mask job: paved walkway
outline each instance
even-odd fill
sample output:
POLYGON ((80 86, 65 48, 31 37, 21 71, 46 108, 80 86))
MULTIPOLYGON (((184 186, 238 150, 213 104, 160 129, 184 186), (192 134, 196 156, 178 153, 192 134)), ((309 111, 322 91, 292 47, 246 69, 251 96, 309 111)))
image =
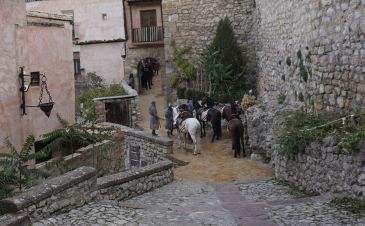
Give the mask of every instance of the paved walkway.
POLYGON ((288 194, 288 188, 270 181, 246 184, 220 183, 205 183, 182 181, 176 181, 168 185, 154 191, 124 202, 108 201, 102 201, 90 204, 63 214, 33 224, 33 226, 56 225, 99 225, 131 225, 206 225, 221 225, 225 226, 236 225, 253 225, 257 226, 278 225, 365 225, 365 218, 358 219, 348 213, 331 208, 328 204, 329 200, 323 197, 297 198, 288 194))

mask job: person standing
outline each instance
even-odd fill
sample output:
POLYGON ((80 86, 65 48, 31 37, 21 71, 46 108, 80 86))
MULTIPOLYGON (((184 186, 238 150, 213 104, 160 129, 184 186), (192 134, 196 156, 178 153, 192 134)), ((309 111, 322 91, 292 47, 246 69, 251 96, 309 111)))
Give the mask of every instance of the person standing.
POLYGON ((129 76, 128 83, 129 86, 133 89, 134 89, 134 77, 132 72, 129 76))
POLYGON ((152 135, 155 136, 159 135, 157 133, 156 135, 156 130, 158 130, 160 125, 159 120, 159 118, 157 114, 156 102, 154 101, 152 101, 150 107, 149 106, 150 120, 150 127, 152 131, 152 135))
POLYGON ((168 137, 173 136, 173 111, 172 106, 173 105, 169 104, 167 110, 166 108, 165 117, 165 128, 167 131, 167 133, 168 137))

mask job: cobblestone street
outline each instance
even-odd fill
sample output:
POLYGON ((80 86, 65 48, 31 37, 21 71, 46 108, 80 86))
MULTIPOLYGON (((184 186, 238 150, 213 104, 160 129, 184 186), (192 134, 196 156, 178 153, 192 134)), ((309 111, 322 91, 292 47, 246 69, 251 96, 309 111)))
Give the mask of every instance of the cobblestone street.
POLYGON ((358 218, 343 211, 339 211, 329 206, 329 200, 324 197, 318 197, 296 198, 288 193, 289 188, 270 181, 246 184, 220 183, 205 183, 182 181, 177 181, 154 191, 124 202, 108 201, 102 201, 90 204, 63 214, 33 224, 33 226, 58 225, 182 225, 257 225, 263 226, 268 225, 365 225, 365 218, 358 218))

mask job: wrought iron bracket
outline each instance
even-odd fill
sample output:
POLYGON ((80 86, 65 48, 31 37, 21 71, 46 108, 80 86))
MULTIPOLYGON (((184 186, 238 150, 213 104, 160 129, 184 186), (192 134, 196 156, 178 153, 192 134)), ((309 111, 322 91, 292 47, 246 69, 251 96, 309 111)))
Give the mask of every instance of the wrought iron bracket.
MULTIPOLYGON (((19 80, 20 78, 21 85, 20 89, 21 95, 21 102, 20 107, 23 115, 26 115, 26 108, 29 107, 35 107, 39 108, 49 117, 54 104, 48 90, 47 85, 44 86, 46 86, 45 88, 50 99, 50 102, 46 103, 42 103, 43 87, 43 83, 41 89, 40 102, 39 104, 35 106, 33 105, 26 105, 25 97, 25 93, 28 91, 30 84, 27 86, 25 86, 25 79, 24 81, 25 76, 27 76, 31 77, 31 75, 25 75, 24 72, 24 67, 20 67, 19 80)), ((46 82, 46 78, 45 80, 41 82, 46 82)))

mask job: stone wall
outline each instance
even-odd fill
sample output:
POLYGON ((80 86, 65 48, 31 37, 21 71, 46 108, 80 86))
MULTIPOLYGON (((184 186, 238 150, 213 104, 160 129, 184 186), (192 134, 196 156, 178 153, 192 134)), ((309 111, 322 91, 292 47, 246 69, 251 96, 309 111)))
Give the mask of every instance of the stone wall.
POLYGON ((365 70, 365 48, 364 44, 365 38, 365 2, 360 0, 348 1, 331 0, 301 1, 280 0, 276 1, 266 0, 256 0, 256 13, 260 19, 255 26, 259 81, 258 89, 260 99, 271 107, 277 105, 279 96, 286 96, 285 103, 297 106, 304 106, 309 109, 326 110, 346 110, 356 106, 360 106, 364 103, 365 81, 361 75, 365 70), (301 75, 298 54, 300 49, 303 59, 303 68, 308 72, 306 76, 301 75))
POLYGON ((298 155, 293 158, 289 158, 279 155, 277 157, 275 167, 275 173, 276 177, 289 181, 300 188, 300 189, 322 193, 339 193, 343 195, 365 199, 365 151, 363 148, 360 153, 353 155, 355 156, 344 154, 339 138, 333 137, 326 137, 321 144, 313 143, 308 147, 306 149, 304 153, 298 155))
POLYGON ((230 19, 239 45, 243 51, 243 55, 248 57, 248 73, 254 73, 256 68, 255 45, 255 41, 254 34, 252 33, 256 18, 254 7, 254 1, 250 0, 187 0, 183 1, 171 0, 163 0, 163 23, 165 30, 165 47, 166 69, 166 77, 167 82, 177 70, 176 64, 174 62, 174 49, 191 48, 187 56, 190 62, 196 65, 204 48, 213 40, 219 20, 225 18, 226 16, 230 19))
POLYGON ((167 184, 173 181, 173 166, 172 162, 168 161, 162 161, 155 164, 150 165, 138 170, 123 172, 97 179, 97 183, 98 189, 100 193, 101 198, 106 199, 122 201, 122 200, 126 200, 167 184))
POLYGON ((124 154, 124 147, 122 141, 118 142, 104 141, 99 143, 93 144, 83 148, 76 150, 74 154, 63 157, 63 161, 57 164, 53 163, 59 159, 53 159, 36 165, 37 169, 39 169, 50 174, 53 177, 58 176, 65 172, 78 168, 82 166, 87 166, 96 168, 97 174, 98 176, 115 173, 125 170, 124 161, 125 163, 123 152, 124 154))
POLYGON ((126 169, 130 169, 136 167, 141 167, 156 163, 164 159, 167 153, 172 153, 173 141, 168 138, 152 136, 151 134, 146 133, 142 131, 133 130, 129 130, 125 136, 125 152, 124 154, 126 162, 125 163, 126 169))
POLYGON ((50 179, 37 186, 33 187, 14 197, 6 199, 0 201, 0 209, 2 213, 15 213, 22 211, 28 214, 33 221, 48 217, 53 214, 56 214, 62 212, 66 212, 72 209, 83 205, 96 197, 97 193, 93 192, 93 189, 96 185, 96 172, 94 168, 88 167, 82 167, 58 177, 50 179))
POLYGON ((96 179, 96 170, 91 167, 82 167, 58 177, 46 180, 40 185, 33 187, 14 197, 6 199, 0 200, 0 215, 1 222, 6 226, 17 225, 29 225, 30 222, 38 221, 49 216, 69 211, 92 201, 103 199, 125 200, 152 190, 167 184, 173 181, 173 163, 167 160, 163 160, 159 162, 142 168, 115 174, 96 179))

